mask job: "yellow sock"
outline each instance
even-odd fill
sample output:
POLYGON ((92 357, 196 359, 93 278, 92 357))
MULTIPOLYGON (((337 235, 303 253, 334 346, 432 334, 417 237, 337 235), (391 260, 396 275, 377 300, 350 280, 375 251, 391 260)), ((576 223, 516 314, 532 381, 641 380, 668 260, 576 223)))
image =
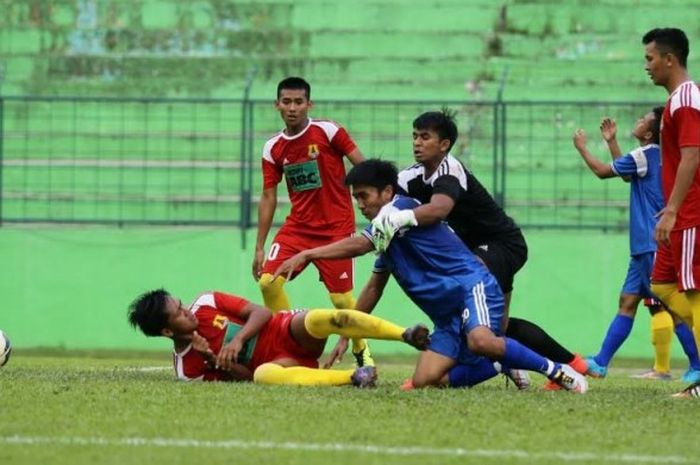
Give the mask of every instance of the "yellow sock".
POLYGON ((323 339, 332 334, 337 334, 344 337, 353 338, 367 337, 376 339, 401 340, 405 328, 399 326, 386 320, 361 312, 353 310, 314 309, 307 312, 304 322, 305 327, 309 334, 318 339, 323 339))
POLYGON ((336 385, 344 385, 351 384, 351 377, 354 370, 315 369, 306 367, 286 367, 273 363, 266 363, 259 366, 255 371, 253 377, 255 383, 274 385, 301 385, 305 386, 336 385))
POLYGON ((651 288, 652 292, 661 299, 664 304, 669 307, 672 312, 692 328, 692 323, 693 319, 690 301, 688 299, 687 293, 682 293, 678 291, 676 283, 652 283, 651 288))
POLYGON ((671 345, 674 326, 672 316, 667 312, 662 310, 653 315, 651 321, 651 340, 655 350, 655 358, 653 370, 665 373, 670 371, 671 345))
POLYGON ((289 300, 283 288, 286 281, 286 279, 280 276, 276 280, 272 281, 272 275, 268 273, 264 273, 259 280, 259 286, 261 290, 265 306, 274 313, 291 308, 290 307, 289 300))
MULTIPOLYGON (((350 291, 345 293, 329 293, 330 300, 336 309, 354 309, 356 305, 356 300, 350 291)), ((358 353, 367 348, 367 344, 365 340, 361 338, 352 339, 352 352, 358 353)))

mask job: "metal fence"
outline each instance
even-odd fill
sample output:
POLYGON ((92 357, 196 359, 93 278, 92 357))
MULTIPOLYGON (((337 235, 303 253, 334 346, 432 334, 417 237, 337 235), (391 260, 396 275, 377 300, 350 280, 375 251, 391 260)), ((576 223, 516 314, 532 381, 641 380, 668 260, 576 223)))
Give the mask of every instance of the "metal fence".
MULTIPOLYGON (((257 203, 261 190, 260 153, 264 142, 283 125, 271 101, 247 99, 163 99, 0 97, 0 223, 162 224, 235 226, 245 228, 254 226, 257 203)), ((316 101, 312 115, 334 119, 347 128, 366 155, 392 160, 401 168, 412 164, 411 132, 413 119, 421 112, 446 107, 456 110, 460 137, 452 151, 489 187, 493 195, 522 226, 549 228, 625 228, 627 223, 628 187, 617 179, 601 182, 587 170, 573 148, 570 137, 577 126, 587 129, 590 149, 601 158, 609 157, 597 130, 601 116, 610 115, 618 120, 618 138, 624 151, 636 145, 630 134, 634 121, 652 107, 652 103, 575 102, 335 101, 316 101)), ((281 201, 275 219, 279 224, 289 210, 281 187, 281 201)))

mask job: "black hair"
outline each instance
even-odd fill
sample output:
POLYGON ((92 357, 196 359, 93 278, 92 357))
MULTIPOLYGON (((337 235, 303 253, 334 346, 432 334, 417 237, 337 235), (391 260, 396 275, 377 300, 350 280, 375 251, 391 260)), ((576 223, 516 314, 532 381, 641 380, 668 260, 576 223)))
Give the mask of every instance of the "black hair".
POLYGON ((377 159, 368 159, 354 166, 348 173, 345 178, 345 184, 348 186, 368 186, 377 188, 378 190, 382 190, 387 186, 392 186, 394 194, 397 190, 398 184, 398 171, 395 165, 390 162, 377 159))
POLYGON ((146 336, 161 336, 161 332, 167 326, 166 299, 171 295, 163 288, 147 292, 141 295, 134 300, 129 307, 128 318, 129 322, 134 328, 138 327, 146 336))
POLYGON ((444 108, 439 111, 426 112, 418 116, 413 122, 413 128, 419 130, 434 130, 442 140, 448 139, 450 142, 449 151, 455 143, 458 136, 458 130, 454 119, 457 112, 450 111, 448 108, 444 108))
POLYGON ((277 99, 279 99, 283 89, 294 90, 305 90, 306 94, 307 100, 311 100, 311 87, 309 83, 304 79, 300 77, 288 77, 279 82, 277 89, 277 99))
POLYGON ((654 116, 654 120, 651 124, 651 128, 650 129, 652 133, 652 143, 656 144, 660 144, 660 129, 664 108, 663 106, 657 106, 652 109, 654 116))
POLYGON ((642 38, 642 42, 645 46, 652 42, 656 42, 656 47, 663 53, 670 53, 677 57, 680 65, 685 69, 687 65, 687 58, 689 54, 689 42, 687 37, 683 30, 676 28, 656 28, 647 32, 642 38))

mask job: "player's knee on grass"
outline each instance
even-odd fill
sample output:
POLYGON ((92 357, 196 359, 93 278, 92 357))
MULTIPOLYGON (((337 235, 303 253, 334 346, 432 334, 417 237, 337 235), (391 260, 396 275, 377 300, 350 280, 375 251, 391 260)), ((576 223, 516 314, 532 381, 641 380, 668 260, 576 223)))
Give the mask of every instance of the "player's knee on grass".
POLYGON ((443 386, 443 380, 446 374, 444 373, 439 373, 431 371, 423 370, 416 370, 413 375, 412 379, 413 387, 417 389, 421 388, 432 387, 438 387, 443 386))

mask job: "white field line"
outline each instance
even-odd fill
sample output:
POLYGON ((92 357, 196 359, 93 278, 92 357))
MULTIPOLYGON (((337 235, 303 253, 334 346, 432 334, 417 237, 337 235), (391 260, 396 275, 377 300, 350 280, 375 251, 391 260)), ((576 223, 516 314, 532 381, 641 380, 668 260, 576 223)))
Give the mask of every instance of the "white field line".
POLYGON ((154 366, 134 367, 124 368, 124 370, 129 371, 149 372, 156 371, 160 371, 173 370, 173 366, 171 365, 167 365, 169 366, 154 366))
POLYGON ((208 449, 246 449, 298 451, 305 452, 344 452, 391 456, 476 457, 488 459, 516 458, 531 461, 550 459, 567 462, 624 463, 670 464, 699 464, 698 457, 641 455, 632 453, 610 454, 591 452, 529 452, 515 449, 451 448, 410 447, 354 444, 344 443, 317 443, 227 440, 215 441, 191 439, 123 437, 124 438, 25 436, 0 436, 0 444, 13 445, 38 445, 121 447, 154 447, 208 449))

